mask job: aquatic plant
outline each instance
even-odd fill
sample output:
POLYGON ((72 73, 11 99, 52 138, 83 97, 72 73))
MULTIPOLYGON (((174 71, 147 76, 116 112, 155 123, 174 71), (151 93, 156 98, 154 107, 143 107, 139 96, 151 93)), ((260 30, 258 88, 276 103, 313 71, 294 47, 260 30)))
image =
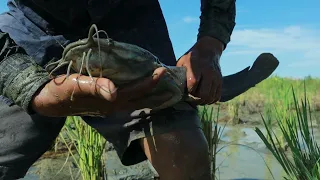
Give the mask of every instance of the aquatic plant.
POLYGON ((320 150, 314 136, 313 129, 314 128, 311 119, 311 114, 312 114, 309 101, 307 99, 307 95, 305 85, 304 88, 304 99, 301 99, 301 103, 298 102, 293 86, 292 90, 294 106, 294 113, 289 116, 283 117, 280 116, 276 117, 277 125, 278 125, 285 140, 288 144, 288 148, 290 149, 290 154, 278 148, 277 145, 280 141, 277 135, 270 126, 267 125, 266 121, 263 116, 261 116, 267 132, 267 135, 264 135, 259 128, 256 128, 255 131, 283 168, 286 173, 287 177, 283 177, 286 179, 292 179, 307 180, 320 179, 320 150), (283 118, 285 119, 279 119, 279 117, 283 118))
POLYGON ((229 102, 228 108, 228 112, 232 119, 232 122, 234 125, 239 124, 239 113, 240 103, 238 101, 234 101, 230 103, 229 102))
POLYGON ((209 155, 209 159, 211 163, 212 177, 212 179, 216 179, 216 172, 218 168, 216 165, 216 156, 218 152, 218 147, 217 149, 220 139, 220 135, 221 135, 224 128, 225 127, 218 127, 218 121, 217 123, 219 116, 220 106, 218 106, 218 110, 216 114, 216 120, 214 120, 214 110, 213 106, 198 106, 198 114, 200 118, 202 126, 202 129, 208 143, 209 151, 208 150, 209 155))
MULTIPOLYGON (((289 126, 290 122, 292 124, 294 120, 294 111, 292 111, 294 108, 294 98, 293 98, 289 87, 284 86, 280 88, 277 94, 273 95, 274 99, 265 106, 266 115, 267 119, 267 123, 269 127, 273 127, 272 126, 276 120, 277 119, 282 121, 281 124, 287 131, 289 130, 289 126)), ((276 129, 275 133, 279 140, 279 143, 277 144, 279 149, 286 150, 287 144, 286 140, 283 133, 282 133, 281 129, 277 128, 274 128, 276 129)), ((271 137, 268 137, 269 141, 271 137)))
POLYGON ((64 127, 65 133, 59 133, 65 143, 77 166, 79 169, 83 180, 99 180, 106 179, 105 152, 106 141, 103 136, 102 136, 94 129, 85 123, 80 117, 76 116, 67 117, 67 122, 64 127), (74 146, 76 150, 75 154, 71 147, 74 146), (67 143, 68 138, 71 143, 67 143))

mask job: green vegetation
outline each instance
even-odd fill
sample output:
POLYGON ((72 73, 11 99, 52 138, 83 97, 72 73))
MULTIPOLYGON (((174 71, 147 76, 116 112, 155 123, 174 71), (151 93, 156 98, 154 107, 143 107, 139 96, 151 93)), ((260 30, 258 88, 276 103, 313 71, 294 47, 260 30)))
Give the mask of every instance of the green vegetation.
POLYGON ((68 117, 66 123, 64 127, 64 133, 59 133, 68 149, 74 159, 74 161, 79 169, 83 180, 101 180, 106 179, 106 171, 105 162, 106 158, 104 157, 105 151, 106 140, 94 129, 89 126, 79 117, 75 116, 71 117, 68 117), (71 147, 75 147, 76 152, 75 154, 71 147))
MULTIPOLYGON (((313 133, 314 127, 312 123, 311 117, 311 113, 310 104, 308 101, 305 93, 304 99, 299 103, 293 89, 293 99, 295 108, 295 112, 287 112, 287 115, 282 114, 276 118, 278 125, 285 140, 288 144, 288 148, 290 149, 290 153, 286 153, 283 149, 279 149, 276 144, 280 143, 278 136, 266 123, 263 117, 264 124, 267 130, 267 135, 264 135, 260 129, 256 127, 256 132, 266 145, 271 152, 281 165, 285 171, 287 175, 286 179, 297 180, 295 179, 307 180, 320 179, 320 150, 313 133), (269 137, 267 140, 266 136, 269 137)), ((271 114, 268 114, 267 118, 271 118, 271 114)))
MULTIPOLYGON (((250 114, 260 114, 261 123, 256 126, 262 124, 268 133, 263 134, 261 129, 256 127, 255 131, 283 168, 286 174, 286 179, 298 180, 302 180, 320 179, 320 150, 313 133, 315 129, 314 123, 318 123, 320 119, 315 119, 311 114, 320 111, 320 80, 309 77, 303 80, 295 80, 287 78, 271 77, 250 90, 229 102, 221 104, 225 108, 226 114, 230 117, 228 121, 235 125, 239 123, 240 112, 250 114), (297 99, 303 97, 300 104, 297 99), (308 100, 310 97, 311 101, 308 100)), ((209 114, 209 107, 200 107, 199 112, 204 128, 204 132, 209 142, 210 152, 210 157, 214 162, 217 151, 216 145, 220 140, 213 138, 210 142, 210 137, 217 137, 220 132, 219 127, 217 130, 218 115, 217 120, 213 121, 212 109, 209 114), (210 118, 215 124, 214 128, 207 123, 210 118), (212 130, 210 133, 210 127, 212 130)), ((214 170, 212 175, 216 174, 216 163, 212 162, 214 170)))
POLYGON ((218 151, 217 148, 217 143, 218 145, 220 139, 219 134, 221 134, 221 127, 218 127, 218 123, 217 122, 219 113, 219 109, 218 108, 218 112, 214 114, 214 109, 213 107, 203 106, 199 106, 198 109, 198 113, 201 120, 203 132, 208 142, 209 150, 209 158, 211 163, 212 177, 214 180, 216 177, 216 173, 217 169, 216 162, 216 155, 218 151), (215 121, 214 119, 214 115, 216 114, 217 116, 215 121))
POLYGON ((316 111, 320 110, 320 79, 316 78, 308 77, 304 79, 299 79, 281 78, 277 76, 273 76, 260 83, 255 87, 250 89, 246 92, 228 102, 224 103, 226 105, 231 106, 237 103, 245 107, 250 114, 258 113, 263 112, 266 106, 275 105, 279 108, 288 107, 285 105, 289 103, 291 110, 294 106, 291 90, 291 87, 294 87, 297 97, 302 97, 305 92, 307 97, 311 99, 310 103, 312 111, 316 111), (304 90, 304 81, 306 85, 306 92, 304 90))

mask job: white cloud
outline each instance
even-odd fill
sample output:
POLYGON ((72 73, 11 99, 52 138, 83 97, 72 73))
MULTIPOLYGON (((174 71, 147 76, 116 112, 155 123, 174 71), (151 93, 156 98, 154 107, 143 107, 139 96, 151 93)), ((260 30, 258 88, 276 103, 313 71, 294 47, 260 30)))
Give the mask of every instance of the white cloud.
POLYGON ((298 61, 288 64, 288 67, 305 67, 316 66, 320 65, 320 62, 315 60, 310 60, 306 61, 300 60, 302 61, 298 61))
POLYGON ((253 54, 258 54, 262 52, 269 52, 281 54, 296 55, 301 59, 294 62, 291 62, 287 65, 292 67, 297 66, 309 66, 320 65, 320 34, 315 30, 304 28, 300 26, 290 26, 285 28, 277 29, 248 29, 234 30, 226 54, 231 55, 240 54, 244 55, 253 54))
POLYGON ((199 18, 197 17, 187 16, 183 18, 183 22, 188 23, 198 22, 199 20, 199 18))

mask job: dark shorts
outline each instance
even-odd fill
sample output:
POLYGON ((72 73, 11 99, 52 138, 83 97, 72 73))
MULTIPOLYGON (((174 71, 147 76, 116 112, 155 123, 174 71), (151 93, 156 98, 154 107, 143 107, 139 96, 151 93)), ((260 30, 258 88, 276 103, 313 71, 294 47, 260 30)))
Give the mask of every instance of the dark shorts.
MULTIPOLYGON (((8 106, 1 102, 0 105, 0 179, 15 179, 23 177, 33 163, 45 152, 46 152, 58 135, 65 122, 65 118, 52 118, 35 115, 30 116, 17 106, 8 106)), ((164 110, 148 119, 133 119, 127 118, 126 114, 115 114, 105 119, 89 117, 82 117, 87 123, 98 130, 115 148, 121 160, 124 165, 130 165, 138 163, 147 159, 137 140, 147 136, 171 132, 181 129, 200 128, 200 122, 198 118, 196 108, 183 101, 175 106, 164 110)), ((116 8, 110 14, 103 24, 99 24, 98 27, 106 29, 110 37, 116 40, 124 42, 132 43, 147 49, 159 57, 161 61, 168 65, 175 65, 176 62, 166 26, 158 1, 154 0, 148 1, 142 5, 130 0, 116 8)))

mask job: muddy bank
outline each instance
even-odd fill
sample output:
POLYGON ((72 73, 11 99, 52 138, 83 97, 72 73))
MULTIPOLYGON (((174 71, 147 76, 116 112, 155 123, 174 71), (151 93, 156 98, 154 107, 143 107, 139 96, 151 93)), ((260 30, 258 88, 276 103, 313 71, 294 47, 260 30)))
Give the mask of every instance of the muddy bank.
MULTIPOLYGON (((221 104, 219 112, 218 117, 218 123, 221 124, 226 124, 231 126, 234 125, 245 125, 245 127, 249 127, 262 126, 263 122, 262 115, 264 119, 265 118, 266 118, 264 110, 264 106, 260 104, 250 104, 246 103, 248 104, 240 104, 236 105, 228 106, 228 104, 221 104)), ((313 124, 313 125, 317 127, 320 122, 320 112, 319 110, 315 110, 311 112, 311 117, 313 124)), ((217 114, 218 107, 219 106, 215 105, 213 106, 214 110, 214 119, 216 118, 217 114)), ((274 119, 272 123, 276 125, 276 119, 274 119)), ((293 108, 292 111, 294 111, 293 108)))

